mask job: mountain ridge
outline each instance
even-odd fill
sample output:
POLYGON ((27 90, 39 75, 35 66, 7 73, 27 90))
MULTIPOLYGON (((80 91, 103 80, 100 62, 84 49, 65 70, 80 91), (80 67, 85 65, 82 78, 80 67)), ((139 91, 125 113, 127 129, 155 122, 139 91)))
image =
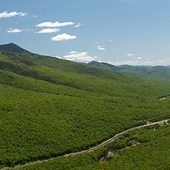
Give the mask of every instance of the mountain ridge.
POLYGON ((14 58, 11 60, 17 60, 20 62, 31 65, 34 65, 34 60, 37 60, 47 66, 50 67, 56 68, 56 67, 66 71, 71 72, 76 69, 79 73, 81 72, 83 73, 97 75, 105 70, 107 70, 111 72, 120 73, 125 73, 133 75, 135 75, 135 77, 142 77, 146 78, 153 77, 160 79, 166 79, 170 80, 170 66, 163 66, 159 65, 155 66, 145 66, 121 65, 117 66, 109 63, 104 62, 92 61, 86 64, 84 63, 79 63, 77 62, 60 59, 48 56, 44 56, 37 54, 32 53, 28 51, 13 43, 9 43, 9 44, 0 45, 0 51, 3 52, 11 53, 13 55, 10 57, 14 58), (67 63, 71 63, 69 65, 70 68, 68 70, 68 66, 64 67, 69 64, 67 63), (22 54, 25 54, 23 58, 22 54), (18 54, 22 56, 19 57, 18 54), (25 55, 26 53, 27 57, 25 55), (83 67, 81 66, 84 65, 83 67))
POLYGON ((0 51, 6 52, 19 53, 32 53, 30 52, 29 51, 24 49, 17 45, 11 42, 11 43, 0 45, 0 51))

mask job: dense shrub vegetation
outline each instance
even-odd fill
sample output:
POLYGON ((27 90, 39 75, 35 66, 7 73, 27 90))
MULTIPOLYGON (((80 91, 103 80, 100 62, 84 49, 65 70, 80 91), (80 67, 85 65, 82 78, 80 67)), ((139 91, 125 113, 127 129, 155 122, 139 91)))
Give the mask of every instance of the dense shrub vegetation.
POLYGON ((153 170, 169 170, 170 166, 170 149, 169 145, 170 135, 170 125, 164 125, 160 127, 156 126, 156 131, 154 125, 150 128, 145 128, 132 131, 124 135, 109 145, 94 152, 83 154, 77 155, 73 157, 60 157, 39 163, 30 165, 27 165, 23 167, 17 167, 13 169, 16 170, 48 170, 55 169, 58 170, 63 170, 67 169, 72 170, 93 170, 91 169, 99 170, 103 169, 108 170, 116 169, 117 170, 123 170, 121 169, 129 170, 133 169, 136 170, 140 169, 153 170))
MULTIPOLYGON (((36 160, 41 160, 88 148, 95 145, 119 132, 134 126, 145 123, 148 121, 152 121, 170 118, 170 96, 163 100, 157 100, 162 96, 168 96, 170 93, 170 82, 165 79, 160 80, 139 78, 126 73, 122 73, 96 68, 91 67, 81 64, 33 54, 21 54, 4 52, 0 54, 0 136, 0 167, 7 166, 12 166, 36 160)), ((86 159, 87 155, 76 158, 60 158, 56 160, 63 161, 80 160, 84 159, 85 165, 89 158, 86 159)))

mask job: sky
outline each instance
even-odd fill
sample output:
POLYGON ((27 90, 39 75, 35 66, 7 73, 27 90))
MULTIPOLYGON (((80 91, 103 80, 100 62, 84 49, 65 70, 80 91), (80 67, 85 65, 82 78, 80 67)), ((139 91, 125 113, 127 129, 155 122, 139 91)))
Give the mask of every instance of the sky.
POLYGON ((106 62, 115 65, 121 65, 125 64, 134 65, 170 65, 170 0, 31 0, 27 1, 21 0, 0 0, 0 44, 7 44, 12 42, 31 52, 40 54, 78 62, 83 62, 87 63, 94 60, 101 62, 106 62))

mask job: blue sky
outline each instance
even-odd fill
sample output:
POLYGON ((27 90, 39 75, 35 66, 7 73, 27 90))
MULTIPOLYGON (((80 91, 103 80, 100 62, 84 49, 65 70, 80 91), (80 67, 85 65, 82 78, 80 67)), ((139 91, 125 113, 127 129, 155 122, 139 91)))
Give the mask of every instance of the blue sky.
POLYGON ((0 44, 4 44, 12 42, 30 51, 35 53, 57 57, 64 59, 80 62, 89 62, 93 60, 105 62, 108 62, 115 65, 127 64, 136 65, 170 65, 170 0, 87 0, 31 0, 27 1, 21 0, 0 0, 0 44))

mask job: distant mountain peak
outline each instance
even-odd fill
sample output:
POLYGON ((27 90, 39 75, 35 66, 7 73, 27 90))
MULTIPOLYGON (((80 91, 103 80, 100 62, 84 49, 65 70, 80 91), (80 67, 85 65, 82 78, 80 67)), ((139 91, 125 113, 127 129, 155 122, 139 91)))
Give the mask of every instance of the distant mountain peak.
POLYGON ((88 65, 95 67, 108 69, 113 70, 119 70, 119 67, 116 66, 108 63, 103 62, 91 61, 93 62, 89 62, 88 65))
POLYGON ((0 51, 10 52, 17 53, 30 53, 30 52, 13 43, 11 42, 12 43, 1 45, 0 46, 0 51))

